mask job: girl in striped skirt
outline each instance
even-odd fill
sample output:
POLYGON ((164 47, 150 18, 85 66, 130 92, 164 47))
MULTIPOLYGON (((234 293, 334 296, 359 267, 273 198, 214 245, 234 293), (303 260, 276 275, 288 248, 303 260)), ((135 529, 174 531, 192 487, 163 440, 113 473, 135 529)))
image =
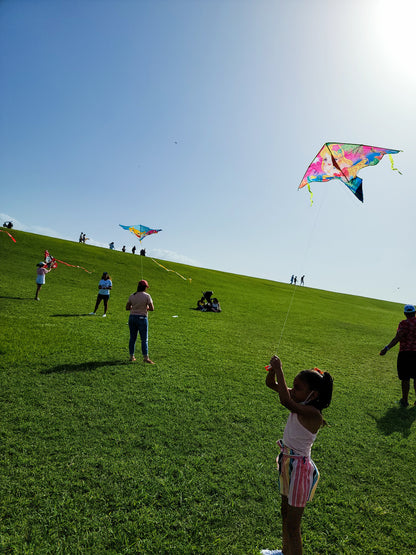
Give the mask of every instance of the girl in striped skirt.
POLYGON ((323 372, 317 368, 300 372, 294 379, 293 388, 288 388, 283 373, 281 360, 275 355, 271 360, 265 384, 279 394, 280 403, 290 411, 282 440, 277 441, 281 451, 277 458, 277 462, 279 474, 279 486, 282 497, 281 513, 282 517, 282 535, 283 543, 282 550, 262 550, 263 555, 302 555, 301 521, 306 503, 312 499, 319 479, 319 472, 311 458, 311 449, 319 429, 325 422, 322 416, 322 410, 330 405, 332 396, 333 380, 329 373, 323 372))

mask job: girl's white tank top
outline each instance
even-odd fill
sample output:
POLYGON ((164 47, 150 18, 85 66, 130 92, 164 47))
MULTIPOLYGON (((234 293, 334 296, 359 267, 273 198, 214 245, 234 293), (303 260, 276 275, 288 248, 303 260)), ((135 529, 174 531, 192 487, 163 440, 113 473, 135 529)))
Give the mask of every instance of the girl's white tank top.
POLYGON ((310 457, 311 449, 317 435, 318 434, 314 434, 307 429, 299 422, 297 413, 290 413, 284 432, 283 439, 284 445, 292 449, 298 454, 303 456, 310 457))

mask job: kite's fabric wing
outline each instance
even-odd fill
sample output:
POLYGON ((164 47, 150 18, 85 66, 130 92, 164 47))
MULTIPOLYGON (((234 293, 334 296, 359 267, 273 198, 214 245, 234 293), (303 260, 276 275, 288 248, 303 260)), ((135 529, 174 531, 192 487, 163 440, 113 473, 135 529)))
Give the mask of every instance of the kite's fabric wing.
POLYGON ((397 154, 400 150, 389 149, 365 145, 342 143, 325 143, 315 158, 306 171, 299 187, 299 189, 316 182, 325 182, 334 179, 340 179, 354 194, 361 201, 363 201, 362 180, 357 174, 362 168, 378 164, 385 154, 397 154))
POLYGON ((122 228, 131 232, 136 235, 139 239, 141 242, 144 237, 163 231, 160 229, 152 229, 148 227, 141 225, 137 225, 127 226, 119 224, 122 228))

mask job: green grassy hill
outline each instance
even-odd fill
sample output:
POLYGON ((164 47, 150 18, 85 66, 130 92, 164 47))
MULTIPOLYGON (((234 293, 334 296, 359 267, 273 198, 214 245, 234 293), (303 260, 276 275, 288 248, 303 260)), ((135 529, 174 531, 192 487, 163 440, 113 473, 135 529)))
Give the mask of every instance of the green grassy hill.
POLYGON ((403 306, 387 302, 297 287, 285 284, 159 261, 193 281, 185 281, 155 264, 152 259, 12 230, 16 243, 0 232, 0 254, 3 271, 0 293, 1 326, 0 519, 0 553, 249 554, 280 546, 280 502, 275 465, 277 439, 282 436, 288 412, 278 404, 278 396, 266 388, 264 367, 277 347, 289 305, 293 301, 279 349, 289 383, 300 369, 318 366, 334 375, 334 400, 324 415, 330 425, 319 433, 312 455, 322 475, 318 490, 302 521, 305 554, 414 554, 416 419, 416 407, 399 409, 400 390, 395 371, 397 348, 381 359, 377 352, 393 337, 403 306), (150 315, 149 347, 154 366, 128 362, 127 298, 142 277, 148 280, 156 311, 150 315), (36 268, 46 248, 58 259, 92 270, 92 274, 62 265, 47 275, 38 303, 34 300, 36 268), (114 280, 107 318, 87 316, 94 306, 99 278, 106 270, 114 280), (221 302, 222 314, 192 311, 203 290, 212 289, 221 302))

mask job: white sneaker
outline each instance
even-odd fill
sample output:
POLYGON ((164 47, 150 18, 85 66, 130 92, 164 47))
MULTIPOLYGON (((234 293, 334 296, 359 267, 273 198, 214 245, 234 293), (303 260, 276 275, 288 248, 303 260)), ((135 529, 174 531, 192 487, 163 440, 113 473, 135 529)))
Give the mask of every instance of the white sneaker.
POLYGON ((104 315, 101 317, 105 318, 106 316, 106 314, 102 314, 104 315))
POLYGON ((97 313, 94 312, 90 312, 89 315, 94 315, 97 313))
POLYGON ((272 550, 264 549, 263 551, 262 549, 260 553, 263 555, 284 555, 282 550, 272 550))

